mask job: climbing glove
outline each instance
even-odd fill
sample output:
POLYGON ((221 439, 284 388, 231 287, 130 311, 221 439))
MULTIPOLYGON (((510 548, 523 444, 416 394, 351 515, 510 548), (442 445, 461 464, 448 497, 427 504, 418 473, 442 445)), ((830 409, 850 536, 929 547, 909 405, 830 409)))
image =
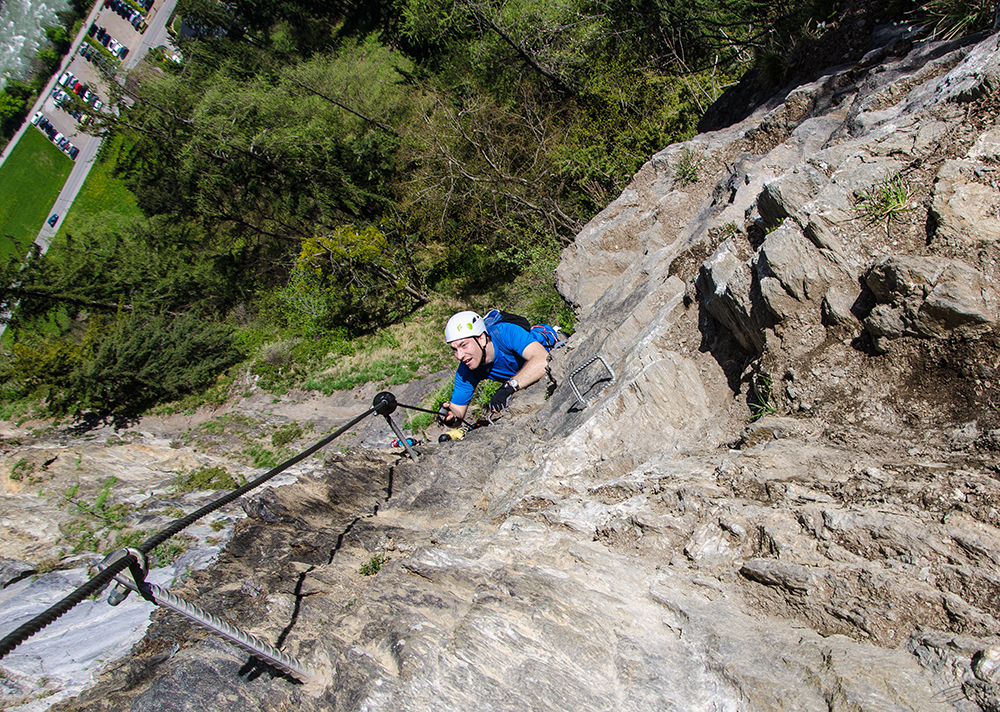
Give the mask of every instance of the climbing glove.
POLYGON ((489 408, 490 412, 497 412, 509 406, 510 400, 516 389, 507 381, 494 393, 489 402, 489 408))

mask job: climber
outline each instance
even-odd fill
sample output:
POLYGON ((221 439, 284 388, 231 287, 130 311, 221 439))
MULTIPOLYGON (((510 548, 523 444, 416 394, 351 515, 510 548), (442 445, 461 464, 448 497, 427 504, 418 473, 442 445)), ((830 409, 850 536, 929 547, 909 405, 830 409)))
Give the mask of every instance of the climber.
POLYGON ((443 404, 441 420, 447 424, 454 424, 464 419, 476 385, 485 378, 504 383, 489 400, 489 411, 494 414, 507 407, 514 393, 535 383, 546 374, 549 350, 558 344, 558 334, 552 326, 542 325, 533 327, 523 318, 492 310, 485 319, 475 312, 463 311, 452 316, 445 327, 445 339, 460 363, 455 376, 451 401, 443 404))

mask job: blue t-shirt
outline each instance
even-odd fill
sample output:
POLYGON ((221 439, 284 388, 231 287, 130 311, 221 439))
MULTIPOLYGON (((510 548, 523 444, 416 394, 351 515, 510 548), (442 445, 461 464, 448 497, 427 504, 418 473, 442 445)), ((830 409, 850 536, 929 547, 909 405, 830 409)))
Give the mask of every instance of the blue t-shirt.
POLYGON ((501 322, 486 328, 494 347, 494 361, 490 364, 482 364, 475 370, 470 369, 463 363, 459 365, 455 377, 451 403, 458 405, 468 405, 471 401, 475 387, 481 381, 487 378, 497 381, 505 381, 514 376, 523 366, 526 360, 522 354, 529 344, 538 342, 529 332, 517 325, 505 322, 501 322))

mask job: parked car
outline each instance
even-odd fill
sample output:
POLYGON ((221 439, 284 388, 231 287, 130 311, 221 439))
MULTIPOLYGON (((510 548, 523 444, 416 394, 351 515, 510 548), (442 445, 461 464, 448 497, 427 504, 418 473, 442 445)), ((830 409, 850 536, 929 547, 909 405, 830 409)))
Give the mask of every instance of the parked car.
POLYGON ((96 34, 97 30, 97 28, 96 23, 92 23, 88 29, 88 35, 92 37, 96 34))
POLYGON ((59 218, 58 214, 52 214, 48 220, 47 221, 47 222, 50 227, 54 227, 59 218))
POLYGON ((106 33, 100 41, 103 46, 107 48, 112 38, 109 34, 106 33))
POLYGON ((104 104, 101 100, 95 100, 93 104, 94 109, 99 111, 104 104))
POLYGON ((47 118, 42 117, 37 124, 39 128, 43 131, 49 126, 49 122, 47 118))
POLYGON ((117 53, 121 46, 116 40, 112 39, 111 38, 107 46, 109 50, 113 55, 117 54, 117 53))
POLYGON ((58 85, 64 85, 72 75, 69 71, 65 71, 58 79, 58 85))
POLYGON ((93 94, 88 90, 86 90, 82 97, 84 101, 84 102, 88 103, 91 101, 93 94))
POLYGON ((37 125, 41 119, 43 115, 41 111, 36 111, 31 120, 31 125, 37 125))
POLYGON ((122 46, 118 53, 119 58, 123 60, 126 58, 129 52, 129 48, 125 46, 122 46))
POLYGON ((69 154, 71 158, 75 161, 76 160, 79 153, 79 148, 78 148, 74 146, 70 149, 69 154))

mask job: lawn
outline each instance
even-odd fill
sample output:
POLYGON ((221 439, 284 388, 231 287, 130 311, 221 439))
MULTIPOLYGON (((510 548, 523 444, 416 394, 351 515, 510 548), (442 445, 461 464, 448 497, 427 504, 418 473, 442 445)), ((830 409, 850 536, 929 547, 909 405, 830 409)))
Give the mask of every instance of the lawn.
POLYGON ((24 256, 43 225, 73 166, 73 161, 61 151, 41 132, 29 126, 0 169, 0 257, 12 254, 24 256))

